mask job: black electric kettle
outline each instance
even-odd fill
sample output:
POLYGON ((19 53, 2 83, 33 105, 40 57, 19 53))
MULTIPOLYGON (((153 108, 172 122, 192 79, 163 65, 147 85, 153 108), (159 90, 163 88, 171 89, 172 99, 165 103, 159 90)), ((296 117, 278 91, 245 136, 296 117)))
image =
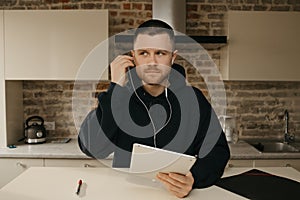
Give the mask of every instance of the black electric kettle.
POLYGON ((24 133, 25 137, 25 142, 31 144, 42 143, 46 141, 46 130, 44 126, 44 120, 42 117, 38 116, 30 116, 26 121, 26 125, 24 133))

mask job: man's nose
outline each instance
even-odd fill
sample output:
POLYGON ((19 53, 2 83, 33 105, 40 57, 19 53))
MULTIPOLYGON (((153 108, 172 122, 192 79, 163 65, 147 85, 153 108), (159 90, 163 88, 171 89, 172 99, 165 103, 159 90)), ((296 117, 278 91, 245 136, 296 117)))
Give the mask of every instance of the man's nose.
POLYGON ((157 59, 155 54, 150 54, 148 61, 148 64, 157 64, 157 59))

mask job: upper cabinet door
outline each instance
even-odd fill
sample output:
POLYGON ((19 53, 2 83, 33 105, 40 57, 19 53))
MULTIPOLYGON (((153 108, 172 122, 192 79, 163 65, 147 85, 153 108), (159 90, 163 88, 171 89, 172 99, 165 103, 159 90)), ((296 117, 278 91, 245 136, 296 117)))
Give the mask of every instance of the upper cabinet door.
MULTIPOLYGON (((11 10, 4 10, 4 17, 5 45, 5 80, 74 80, 80 68, 89 55, 95 50, 97 46, 101 46, 101 51, 96 51, 103 57, 108 57, 108 44, 99 45, 100 43, 108 39, 108 10, 11 10)), ((92 70, 99 70, 104 65, 108 65, 106 60, 102 59, 101 63, 94 63, 99 67, 92 70)), ((107 70, 102 77, 95 77, 96 71, 93 76, 86 79, 108 79, 107 70)))
POLYGON ((228 49, 228 67, 223 74, 225 79, 232 80, 257 80, 261 81, 265 80, 276 81, 300 81, 300 64, 299 60, 300 44, 300 13, 294 12, 280 12, 230 11, 228 15, 228 32, 229 36, 228 49))

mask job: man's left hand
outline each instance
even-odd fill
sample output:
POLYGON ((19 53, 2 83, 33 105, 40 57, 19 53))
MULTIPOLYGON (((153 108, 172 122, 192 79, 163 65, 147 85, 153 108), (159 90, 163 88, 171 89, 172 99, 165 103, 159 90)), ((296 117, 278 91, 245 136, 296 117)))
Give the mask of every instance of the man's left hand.
POLYGON ((161 172, 157 174, 157 178, 163 183, 169 192, 180 198, 184 198, 185 197, 191 192, 194 181, 194 179, 191 172, 185 175, 174 173, 161 173, 161 172))

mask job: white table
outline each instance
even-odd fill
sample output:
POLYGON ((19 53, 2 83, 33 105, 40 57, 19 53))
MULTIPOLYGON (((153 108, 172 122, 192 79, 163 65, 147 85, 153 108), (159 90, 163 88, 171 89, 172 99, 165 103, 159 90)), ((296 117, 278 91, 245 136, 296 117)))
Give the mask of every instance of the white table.
MULTIPOLYGON (((67 200, 88 199, 93 200, 98 199, 137 200, 153 199, 168 200, 177 199, 176 197, 171 195, 162 187, 156 187, 149 185, 144 185, 137 181, 138 179, 133 178, 126 173, 107 168, 80 168, 58 167, 32 167, 27 170, 0 190, 0 199, 11 200, 45 200, 62 199, 67 200), (78 179, 83 179, 83 185, 79 196, 75 194, 77 187, 78 179)), ((185 199, 228 199, 232 200, 237 199, 246 199, 216 186, 213 186, 205 189, 199 189, 193 190, 189 196, 185 199)), ((300 181, 300 172, 288 167, 284 167, 280 168, 259 168, 260 170, 288 178, 298 181, 300 181)), ((227 168, 225 171, 224 176, 228 176, 238 174, 249 170, 252 168, 227 168)))

